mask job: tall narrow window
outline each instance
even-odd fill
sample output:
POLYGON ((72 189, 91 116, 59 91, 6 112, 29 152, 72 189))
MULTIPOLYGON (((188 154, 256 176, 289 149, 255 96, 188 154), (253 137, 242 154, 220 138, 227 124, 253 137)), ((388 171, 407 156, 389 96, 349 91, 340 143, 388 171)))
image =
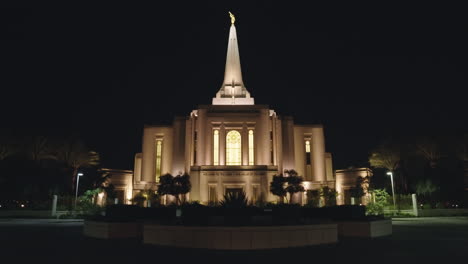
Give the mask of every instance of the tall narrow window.
POLYGON ((252 185, 252 197, 251 199, 254 204, 259 200, 259 185, 252 185))
POLYGON ((273 131, 270 131, 270 164, 274 164, 274 159, 273 144, 273 131))
POLYGON ((305 141, 306 157, 306 165, 311 165, 311 156, 310 145, 310 141, 308 140, 306 141, 305 141))
POLYGON ((226 165, 241 165, 241 134, 237 131, 233 130, 226 134, 226 165))
POLYGON ((213 139, 213 165, 219 165, 219 130, 214 130, 213 139))
POLYGON ((195 131, 194 134, 194 139, 193 154, 193 164, 197 164, 197 131, 195 131))
POLYGON ((209 185, 209 195, 208 193, 209 198, 209 202, 214 203, 216 203, 218 199, 217 198, 217 193, 216 186, 214 185, 209 185))
POLYGON ((249 130, 248 140, 249 154, 249 165, 254 165, 254 134, 253 130, 249 130))
POLYGON ((155 176, 156 182, 159 182, 159 178, 161 175, 161 170, 162 150, 162 140, 157 140, 156 143, 156 157, 155 172, 155 176))

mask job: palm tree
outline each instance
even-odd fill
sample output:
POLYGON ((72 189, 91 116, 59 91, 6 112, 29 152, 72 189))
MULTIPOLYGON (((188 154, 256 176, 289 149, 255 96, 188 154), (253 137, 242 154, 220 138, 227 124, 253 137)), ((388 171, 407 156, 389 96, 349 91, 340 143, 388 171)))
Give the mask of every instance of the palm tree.
POLYGON ((380 168, 384 168, 392 172, 396 170, 399 166, 401 162, 401 158, 400 151, 396 149, 394 145, 386 144, 382 144, 372 151, 369 158, 369 162, 372 167, 380 168))
POLYGON ((55 159, 54 151, 53 149, 53 145, 50 141, 46 136, 34 136, 28 141, 30 142, 26 142, 26 151, 31 160, 37 163, 38 163, 43 160, 48 159, 55 159))
POLYGON ((82 141, 74 139, 70 139, 60 142, 56 147, 56 158, 60 161, 64 163, 67 167, 71 169, 72 173, 71 189, 74 191, 76 187, 76 179, 78 172, 80 168, 95 166, 99 165, 99 154, 96 152, 88 150, 82 141))
POLYGON ((438 162, 441 157, 441 153, 440 148, 436 141, 426 138, 419 140, 419 141, 416 145, 417 152, 423 156, 428 162, 430 168, 434 168, 437 166, 438 162))

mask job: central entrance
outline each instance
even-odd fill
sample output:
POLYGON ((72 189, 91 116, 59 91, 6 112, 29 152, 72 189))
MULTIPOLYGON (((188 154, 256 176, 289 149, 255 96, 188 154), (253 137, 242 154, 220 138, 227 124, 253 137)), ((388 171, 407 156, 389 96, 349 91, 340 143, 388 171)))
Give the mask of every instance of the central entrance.
POLYGON ((243 188, 239 187, 235 187, 237 188, 226 188, 225 194, 228 195, 232 194, 233 195, 237 195, 235 196, 242 194, 240 193, 244 192, 243 188))

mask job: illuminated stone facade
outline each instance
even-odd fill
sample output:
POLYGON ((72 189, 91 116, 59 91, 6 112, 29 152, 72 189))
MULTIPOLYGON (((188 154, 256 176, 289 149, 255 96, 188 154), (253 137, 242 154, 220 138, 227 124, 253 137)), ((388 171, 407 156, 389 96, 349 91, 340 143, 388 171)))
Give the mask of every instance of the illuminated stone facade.
MULTIPOLYGON (((221 200, 224 194, 231 191, 245 191, 251 201, 275 201, 276 197, 272 196, 268 189, 273 175, 281 173, 286 169, 295 169, 305 180, 304 186, 308 189, 317 189, 325 185, 335 188, 331 154, 325 152, 325 139, 322 125, 295 125, 292 117, 279 115, 266 105, 256 105, 243 83, 235 25, 231 25, 227 52, 224 81, 212 101, 212 105, 201 105, 186 117, 176 117, 172 126, 145 126, 143 134, 142 152, 135 155, 134 180, 134 190, 140 190, 151 188, 157 188, 158 176, 167 173, 174 175, 185 172, 191 176, 192 189, 188 198, 204 203, 221 200)), ((304 200, 302 196, 297 201, 304 200)))

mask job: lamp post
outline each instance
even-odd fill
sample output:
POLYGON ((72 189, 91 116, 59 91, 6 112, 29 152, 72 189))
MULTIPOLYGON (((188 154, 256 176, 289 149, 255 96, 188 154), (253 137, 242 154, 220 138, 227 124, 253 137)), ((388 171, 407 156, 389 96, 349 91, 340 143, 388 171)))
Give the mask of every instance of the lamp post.
POLYGON ((394 210, 396 210, 395 194, 394 189, 393 173, 390 171, 386 173, 388 174, 386 175, 390 175, 391 180, 392 194, 393 202, 394 206, 394 210))
POLYGON ((79 179, 82 175, 83 177, 83 173, 79 172, 78 174, 77 172, 77 181, 76 188, 75 201, 74 208, 76 211, 77 201, 78 193, 79 183, 79 179))

